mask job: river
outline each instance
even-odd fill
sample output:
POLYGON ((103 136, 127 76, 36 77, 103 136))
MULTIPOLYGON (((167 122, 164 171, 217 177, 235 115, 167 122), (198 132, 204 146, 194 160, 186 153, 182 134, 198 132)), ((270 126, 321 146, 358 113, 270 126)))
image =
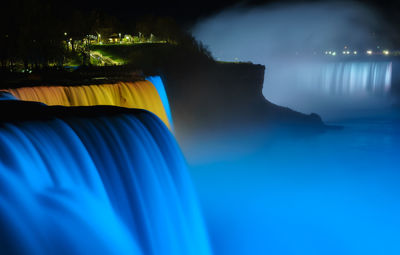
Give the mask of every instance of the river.
POLYGON ((267 136, 267 131, 244 136, 216 135, 208 139, 204 136, 182 147, 190 166, 192 178, 203 208, 215 254, 285 254, 290 255, 335 254, 348 255, 385 254, 400 254, 400 188, 398 184, 400 176, 400 115, 392 113, 383 117, 349 119, 327 124, 341 125, 342 129, 328 131, 320 134, 297 137, 292 135, 267 136))

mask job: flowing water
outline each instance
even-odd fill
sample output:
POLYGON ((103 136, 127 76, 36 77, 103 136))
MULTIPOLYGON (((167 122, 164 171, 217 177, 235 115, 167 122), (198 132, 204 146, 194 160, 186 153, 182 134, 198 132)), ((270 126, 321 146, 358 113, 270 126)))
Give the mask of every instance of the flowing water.
POLYGON ((109 84, 92 85, 70 86, 47 86, 25 87, 5 90, 20 100, 29 101, 41 102, 47 105, 80 106, 108 105, 131 108, 145 109, 155 114, 167 124, 171 128, 172 120, 169 106, 163 84, 159 76, 155 77, 148 77, 148 80, 132 82, 120 82, 109 84))
POLYGON ((389 93, 391 89, 392 77, 392 62, 339 62, 337 63, 329 63, 322 66, 321 71, 317 73, 317 77, 314 81, 310 81, 310 84, 316 84, 327 93, 344 94, 355 94, 359 93, 381 95, 389 93))
MULTIPOLYGON (((2 122, 0 128, 0 248, 2 254, 184 254, 210 254, 210 249, 204 224, 186 167, 186 163, 175 140, 166 126, 154 115, 146 111, 136 110, 135 112, 89 117, 78 117, 68 116, 43 120, 2 122)), ((99 108, 79 108, 79 112, 96 112, 99 108)), ((46 112, 48 107, 43 105, 40 112, 46 112)), ((110 108, 114 111, 118 108, 110 108)))
MULTIPOLYGON (((203 134, 182 143, 190 168, 190 173, 205 216, 205 225, 186 168, 186 164, 170 132, 158 118, 145 111, 101 117, 67 117, 36 121, 5 122, 0 125, 0 247, 7 254, 193 254, 249 254, 319 255, 326 254, 373 255, 377 254, 394 255, 400 254, 400 220, 400 189, 398 185, 400 160, 398 156, 400 140, 400 117, 397 110, 388 111, 383 114, 331 123, 344 128, 311 135, 302 135, 282 132, 272 133, 263 128, 250 132, 235 133, 224 130, 216 134, 203 134), (206 226, 211 240, 210 246, 206 226)), ((150 95, 157 100, 142 108, 158 113, 159 108, 165 111, 159 117, 166 123, 172 123, 168 104, 161 80, 153 77, 150 82, 78 87, 23 88, 10 92, 18 98, 34 95, 33 101, 66 105, 127 104, 127 101, 142 102, 150 95), (53 103, 45 102, 46 98, 60 100, 53 103), (133 91, 139 95, 126 98, 133 91)), ((338 63, 319 67, 318 75, 310 77, 326 85, 312 88, 329 95, 375 94, 385 99, 391 83, 388 74, 391 64, 338 63)), ((5 100, 14 99, 8 94, 4 94, 5 100)))
POLYGON ((264 96, 269 100, 279 105, 288 107, 294 110, 309 114, 313 112, 317 113, 326 121, 334 121, 344 117, 348 118, 357 117, 363 117, 369 115, 368 112, 375 111, 380 111, 385 112, 392 104, 394 100, 392 95, 393 85, 393 63, 390 61, 361 61, 341 60, 323 61, 318 59, 306 60, 300 59, 281 61, 267 65, 266 70, 263 91, 264 96))

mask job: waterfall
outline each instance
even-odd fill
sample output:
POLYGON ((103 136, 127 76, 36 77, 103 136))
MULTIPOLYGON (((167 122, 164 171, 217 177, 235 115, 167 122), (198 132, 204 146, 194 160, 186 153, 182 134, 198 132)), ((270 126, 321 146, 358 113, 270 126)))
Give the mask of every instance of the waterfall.
POLYGON ((4 111, 0 128, 0 248, 3 254, 183 254, 210 254, 208 239, 186 167, 185 161, 175 140, 166 126, 154 114, 141 110, 120 108, 111 106, 77 107, 46 106, 38 103, 23 102, 15 101, 0 101, 1 109, 14 109, 15 113, 4 111), (15 114, 27 116, 28 120, 21 117, 14 118, 15 114))
POLYGON ((163 83, 159 77, 149 77, 148 80, 132 82, 120 82, 109 84, 93 85, 71 86, 46 86, 24 87, 5 90, 20 100, 41 102, 47 105, 79 106, 110 105, 131 108, 145 109, 157 115, 168 126, 172 128, 172 119, 163 83))
POLYGON ((263 91, 265 98, 276 104, 290 108, 307 114, 312 113, 317 113, 326 121, 333 121, 358 116, 373 116, 377 114, 381 111, 391 107, 394 99, 392 85, 392 62, 388 61, 354 61, 342 59, 333 60, 322 59, 317 57, 313 58, 299 58, 295 59, 282 59, 274 63, 272 62, 266 68, 263 91))
MULTIPOLYGON (((278 78, 282 82, 290 84, 297 89, 306 91, 309 90, 315 93, 323 93, 327 95, 356 96, 383 96, 389 94, 392 86, 392 62, 365 61, 359 62, 352 61, 346 62, 340 61, 336 62, 310 61, 289 63, 285 71, 278 72, 273 82, 277 84, 278 78), (288 78, 282 77, 284 72, 291 75, 288 78)), ((270 75, 275 76, 272 72, 270 75)))
POLYGON ((358 93, 374 95, 383 95, 388 93, 391 89, 392 69, 392 62, 338 62, 336 63, 329 63, 321 65, 320 70, 316 73, 315 80, 310 83, 313 84, 318 84, 320 88, 327 93, 336 94, 341 94, 345 95, 358 93))
POLYGON ((169 121, 169 125, 173 130, 173 124, 171 112, 169 104, 169 101, 166 93, 164 83, 163 85, 162 79, 158 76, 152 76, 145 78, 154 85, 159 95, 162 102, 169 121))

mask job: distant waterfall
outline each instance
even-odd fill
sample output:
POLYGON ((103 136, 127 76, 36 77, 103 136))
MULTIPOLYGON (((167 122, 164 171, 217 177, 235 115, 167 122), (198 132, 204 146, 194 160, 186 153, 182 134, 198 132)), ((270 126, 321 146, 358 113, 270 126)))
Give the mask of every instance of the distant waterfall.
POLYGON ((315 73, 314 80, 310 84, 317 84, 317 86, 327 93, 332 94, 344 94, 344 95, 357 93, 374 94, 385 94, 389 92, 391 88, 392 72, 392 62, 340 62, 336 63, 329 63, 320 65, 321 70, 315 73))
POLYGON ((359 116, 376 116, 378 112, 391 107, 393 100, 393 92, 392 83, 393 75, 392 70, 393 64, 389 61, 344 61, 341 59, 332 59, 330 60, 318 58, 293 58, 277 60, 277 62, 272 62, 266 68, 263 91, 265 98, 276 104, 289 107, 290 108, 305 113, 318 113, 324 120, 335 121, 344 118, 349 118, 359 116))
POLYGON ((41 102, 47 105, 80 106, 107 105, 120 106, 120 107, 144 109, 152 112, 158 116, 167 125, 172 127, 172 119, 163 83, 159 77, 149 77, 148 80, 132 82, 119 82, 111 84, 73 86, 48 86, 26 87, 6 90, 20 100, 41 102))
MULTIPOLYGON (((130 110, 113 107, 53 107, 21 102, 28 105, 18 113, 35 119, 37 113, 46 116, 44 120, 21 121, 17 120, 5 121, 3 113, 0 128, 0 243, 1 254, 144 254, 164 255, 211 254, 207 236, 183 157, 177 144, 170 132, 160 120, 151 113, 140 110, 130 110), (56 116, 52 113, 61 112, 56 116)), ((2 110, 16 108, 18 101, 0 101, 2 110)), ((76 89, 97 93, 98 87, 76 89)), ((58 93, 60 88, 54 88, 53 92, 58 93)), ((40 93, 45 89, 31 90, 40 93)), ((122 83, 119 89, 126 89, 122 83)), ((12 117, 14 113, 5 113, 12 117)), ((72 89, 65 91, 76 92, 72 89)))

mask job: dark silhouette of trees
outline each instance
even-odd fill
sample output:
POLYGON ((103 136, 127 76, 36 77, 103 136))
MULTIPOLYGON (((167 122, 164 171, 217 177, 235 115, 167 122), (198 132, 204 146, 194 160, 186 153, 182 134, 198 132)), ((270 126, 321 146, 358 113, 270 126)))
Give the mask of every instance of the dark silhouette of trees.
POLYGON ((98 11, 93 11, 88 13, 78 10, 74 10, 66 3, 49 0, 15 0, 8 3, 0 9, 0 66, 4 69, 21 69, 46 68, 50 66, 62 66, 66 58, 70 58, 73 55, 82 57, 82 64, 88 63, 88 49, 89 35, 93 35, 101 34, 105 37, 120 29, 121 25, 116 18, 98 11))
POLYGON ((89 64, 89 42, 94 36, 103 40, 110 37, 121 38, 125 33, 138 35, 139 31, 143 38, 149 39, 152 35, 156 41, 165 41, 173 45, 177 45, 188 50, 201 55, 210 56, 209 52, 191 36, 184 32, 176 22, 171 17, 162 17, 148 16, 136 22, 129 31, 114 17, 103 12, 95 10, 88 12, 76 9, 68 5, 68 2, 62 2, 50 0, 15 0, 0 8, 0 65, 3 69, 18 70, 39 69, 57 66, 62 67, 67 60, 73 59, 80 64, 89 64))
POLYGON ((63 60, 64 48, 62 42, 62 33, 60 33, 60 23, 57 17, 57 13, 54 9, 51 1, 45 0, 18 0, 13 2, 9 5, 2 9, 0 33, 1 35, 0 46, 0 54, 2 67, 13 68, 19 62, 23 63, 24 68, 33 68, 46 67, 51 63, 62 65, 63 60))
POLYGON ((151 35, 155 36, 159 40, 166 41, 170 43, 176 43, 179 39, 182 34, 182 30, 172 17, 163 17, 147 16, 139 20, 136 24, 136 33, 140 33, 143 38, 150 38, 151 35))
POLYGON ((170 43, 176 43, 182 33, 181 29, 175 21, 175 20, 170 17, 159 17, 155 20, 154 31, 155 34, 159 39, 164 40, 170 43))
POLYGON ((140 37, 145 38, 149 38, 153 30, 154 22, 154 17, 152 16, 147 16, 136 22, 136 29, 135 33, 138 34, 139 34, 140 37))
POLYGON ((66 21, 65 26, 65 30, 64 34, 66 42, 70 42, 72 50, 74 53, 76 50, 76 41, 81 40, 87 36, 90 32, 90 26, 89 21, 85 15, 80 11, 75 9, 66 21))

